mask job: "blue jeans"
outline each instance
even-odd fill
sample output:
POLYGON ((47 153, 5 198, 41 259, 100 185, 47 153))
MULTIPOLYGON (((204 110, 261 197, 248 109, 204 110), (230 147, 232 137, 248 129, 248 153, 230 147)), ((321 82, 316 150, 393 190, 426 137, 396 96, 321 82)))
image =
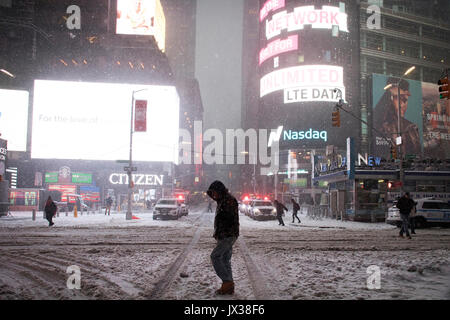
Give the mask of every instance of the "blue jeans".
POLYGON ((403 235, 403 233, 406 233, 407 236, 410 236, 409 231, 409 214, 400 214, 402 221, 402 226, 400 231, 400 235, 403 235))
POLYGON ((223 282, 228 281, 233 281, 232 271, 231 264, 232 251, 233 245, 237 239, 236 237, 228 237, 223 239, 217 240, 217 244, 210 256, 215 271, 218 276, 223 282))

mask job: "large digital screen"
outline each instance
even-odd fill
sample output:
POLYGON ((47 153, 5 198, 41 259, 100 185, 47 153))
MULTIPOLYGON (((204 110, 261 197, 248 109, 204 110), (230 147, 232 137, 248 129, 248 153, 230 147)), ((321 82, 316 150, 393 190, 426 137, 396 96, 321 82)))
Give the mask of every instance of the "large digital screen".
POLYGON ((27 139, 29 94, 27 91, 17 90, 8 90, 0 89, 0 128, 1 138, 8 141, 8 151, 26 151, 27 139))
POLYGON ((376 74, 372 75, 372 91, 373 123, 378 130, 372 134, 372 149, 376 155, 390 158, 390 139, 396 140, 398 129, 398 101, 400 100, 402 142, 402 155, 423 155, 427 157, 444 159, 450 157, 450 100, 440 100, 438 85, 430 83, 425 83, 413 80, 404 80, 399 83, 399 78, 376 74), (400 89, 400 99, 397 96, 400 89), (393 86, 387 87, 388 83, 393 86))
POLYGON ((164 52, 165 50, 165 35, 166 29, 165 15, 160 0, 117 0, 117 7, 116 32, 118 34, 154 36, 160 50, 164 52))
POLYGON ((119 34, 144 35, 153 35, 155 11, 155 0, 117 0, 117 13, 116 32, 119 34))
POLYGON ((359 61, 358 33, 359 27, 359 10, 354 1, 338 0, 315 1, 301 0, 260 0, 259 24, 259 52, 258 67, 259 90, 258 123, 268 129, 283 127, 279 139, 281 149, 310 148, 323 148, 328 145, 333 145, 341 148, 345 147, 347 137, 359 137, 362 124, 348 113, 340 112, 340 127, 333 127, 332 114, 337 103, 343 99, 346 110, 357 115, 360 111, 360 78, 359 69, 353 61, 359 61))
POLYGON ((175 87, 171 86, 140 85, 37 80, 36 80, 34 90, 33 124, 31 154, 31 158, 50 159, 118 160, 129 160, 132 92, 140 90, 134 94, 135 100, 147 100, 147 132, 134 132, 133 137, 132 157, 134 161, 145 161, 178 162, 179 114, 179 98, 175 87))

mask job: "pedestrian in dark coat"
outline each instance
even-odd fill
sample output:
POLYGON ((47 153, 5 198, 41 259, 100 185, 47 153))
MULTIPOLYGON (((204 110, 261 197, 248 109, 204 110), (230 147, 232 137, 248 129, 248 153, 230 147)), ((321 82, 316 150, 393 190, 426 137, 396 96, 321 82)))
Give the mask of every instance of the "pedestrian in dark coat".
POLYGON ((46 218, 49 222, 49 226, 53 226, 54 224, 52 221, 52 220, 55 215, 57 211, 57 207, 55 203, 53 201, 51 197, 52 196, 49 196, 46 202, 46 204, 44 210, 46 218))
POLYGON ((221 295, 234 293, 234 284, 231 265, 232 249, 239 235, 239 216, 238 203, 234 196, 231 195, 223 183, 219 181, 215 181, 210 186, 207 192, 208 196, 217 202, 216 211, 214 222, 214 231, 213 236, 216 240, 217 244, 211 254, 211 260, 216 273, 222 281, 222 287, 215 292, 221 295))
POLYGON ((106 204, 105 215, 110 215, 110 212, 113 201, 111 197, 112 196, 108 196, 105 201, 106 201, 106 204))
POLYGON ((301 223, 300 219, 298 218, 297 214, 300 209, 300 207, 298 203, 292 198, 291 200, 293 205, 293 212, 292 221, 293 219, 292 223, 296 222, 295 221, 295 218, 297 218, 298 222, 301 223))
POLYGON ((279 222, 279 225, 285 226, 284 222, 282 218, 282 216, 284 213, 284 211, 288 211, 288 210, 282 203, 277 200, 274 200, 274 203, 276 208, 277 214, 277 218, 279 222))
POLYGON ((410 196, 409 192, 407 192, 398 200, 397 205, 396 205, 400 212, 401 220, 402 218, 402 226, 399 235, 401 237, 403 237, 403 233, 406 233, 406 235, 410 240, 411 238, 409 231, 409 218, 411 211, 416 203, 410 198, 410 196))

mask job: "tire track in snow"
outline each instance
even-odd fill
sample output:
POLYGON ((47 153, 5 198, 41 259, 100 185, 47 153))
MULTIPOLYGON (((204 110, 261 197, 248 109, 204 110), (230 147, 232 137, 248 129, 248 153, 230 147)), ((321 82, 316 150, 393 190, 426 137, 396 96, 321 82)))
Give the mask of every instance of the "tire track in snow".
POLYGON ((206 212, 204 212, 193 222, 200 222, 191 240, 184 250, 180 254, 164 275, 156 284, 148 296, 149 299, 161 299, 169 288, 176 276, 179 270, 185 261, 187 257, 199 241, 204 223, 206 222, 206 212))
POLYGON ((256 300, 268 300, 270 296, 268 288, 264 284, 268 282, 266 278, 255 263, 245 242, 242 235, 240 235, 237 241, 239 246, 241 250, 242 255, 247 268, 250 281, 253 289, 254 295, 256 300))
POLYGON ((6 257, 15 259, 14 263, 21 266, 29 269, 42 275, 42 278, 46 280, 50 285, 58 287, 58 292, 61 298, 72 299, 87 299, 87 297, 78 290, 72 290, 68 291, 66 284, 69 276, 64 268, 61 264, 54 263, 51 261, 45 260, 40 256, 36 258, 29 255, 25 255, 23 254, 19 255, 7 253, 5 255, 6 257))
POLYGON ((51 279, 46 275, 40 270, 32 266, 30 266, 25 263, 20 263, 16 261, 12 262, 1 261, 0 265, 2 265, 2 271, 7 270, 13 274, 14 279, 17 279, 20 275, 19 282, 23 283, 28 290, 32 290, 34 298, 39 299, 46 299, 55 300, 62 299, 62 295, 54 285, 54 279, 51 279), (39 293, 39 298, 34 295, 37 293, 39 293))
MULTIPOLYGON (((124 299, 123 293, 129 296, 124 298, 136 298, 141 292, 142 288, 134 286, 133 283, 129 282, 118 276, 111 274, 111 270, 105 270, 105 268, 100 265, 94 265, 90 263, 82 256, 74 257, 66 254, 64 257, 59 256, 52 256, 50 260, 52 259, 56 262, 60 262, 69 265, 76 265, 80 267, 82 273, 82 277, 87 274, 90 278, 94 278, 94 281, 100 282, 108 287, 114 287, 120 290, 119 298, 124 299), (69 260, 71 262, 68 264, 69 260)), ((111 294, 104 293, 105 297, 111 298, 111 294)), ((47 256, 44 258, 49 259, 49 257, 47 256)))

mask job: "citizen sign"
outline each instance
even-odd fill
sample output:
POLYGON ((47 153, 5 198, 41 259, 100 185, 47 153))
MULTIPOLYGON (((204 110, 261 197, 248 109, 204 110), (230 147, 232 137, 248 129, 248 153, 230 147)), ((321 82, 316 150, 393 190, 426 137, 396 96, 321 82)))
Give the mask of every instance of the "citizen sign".
MULTIPOLYGON (((143 174, 133 174, 132 177, 132 181, 133 181, 135 185, 146 185, 150 186, 163 185, 163 175, 143 174)), ((114 185, 125 185, 129 184, 128 178, 128 174, 122 173, 112 173, 109 178, 109 182, 114 185)))

